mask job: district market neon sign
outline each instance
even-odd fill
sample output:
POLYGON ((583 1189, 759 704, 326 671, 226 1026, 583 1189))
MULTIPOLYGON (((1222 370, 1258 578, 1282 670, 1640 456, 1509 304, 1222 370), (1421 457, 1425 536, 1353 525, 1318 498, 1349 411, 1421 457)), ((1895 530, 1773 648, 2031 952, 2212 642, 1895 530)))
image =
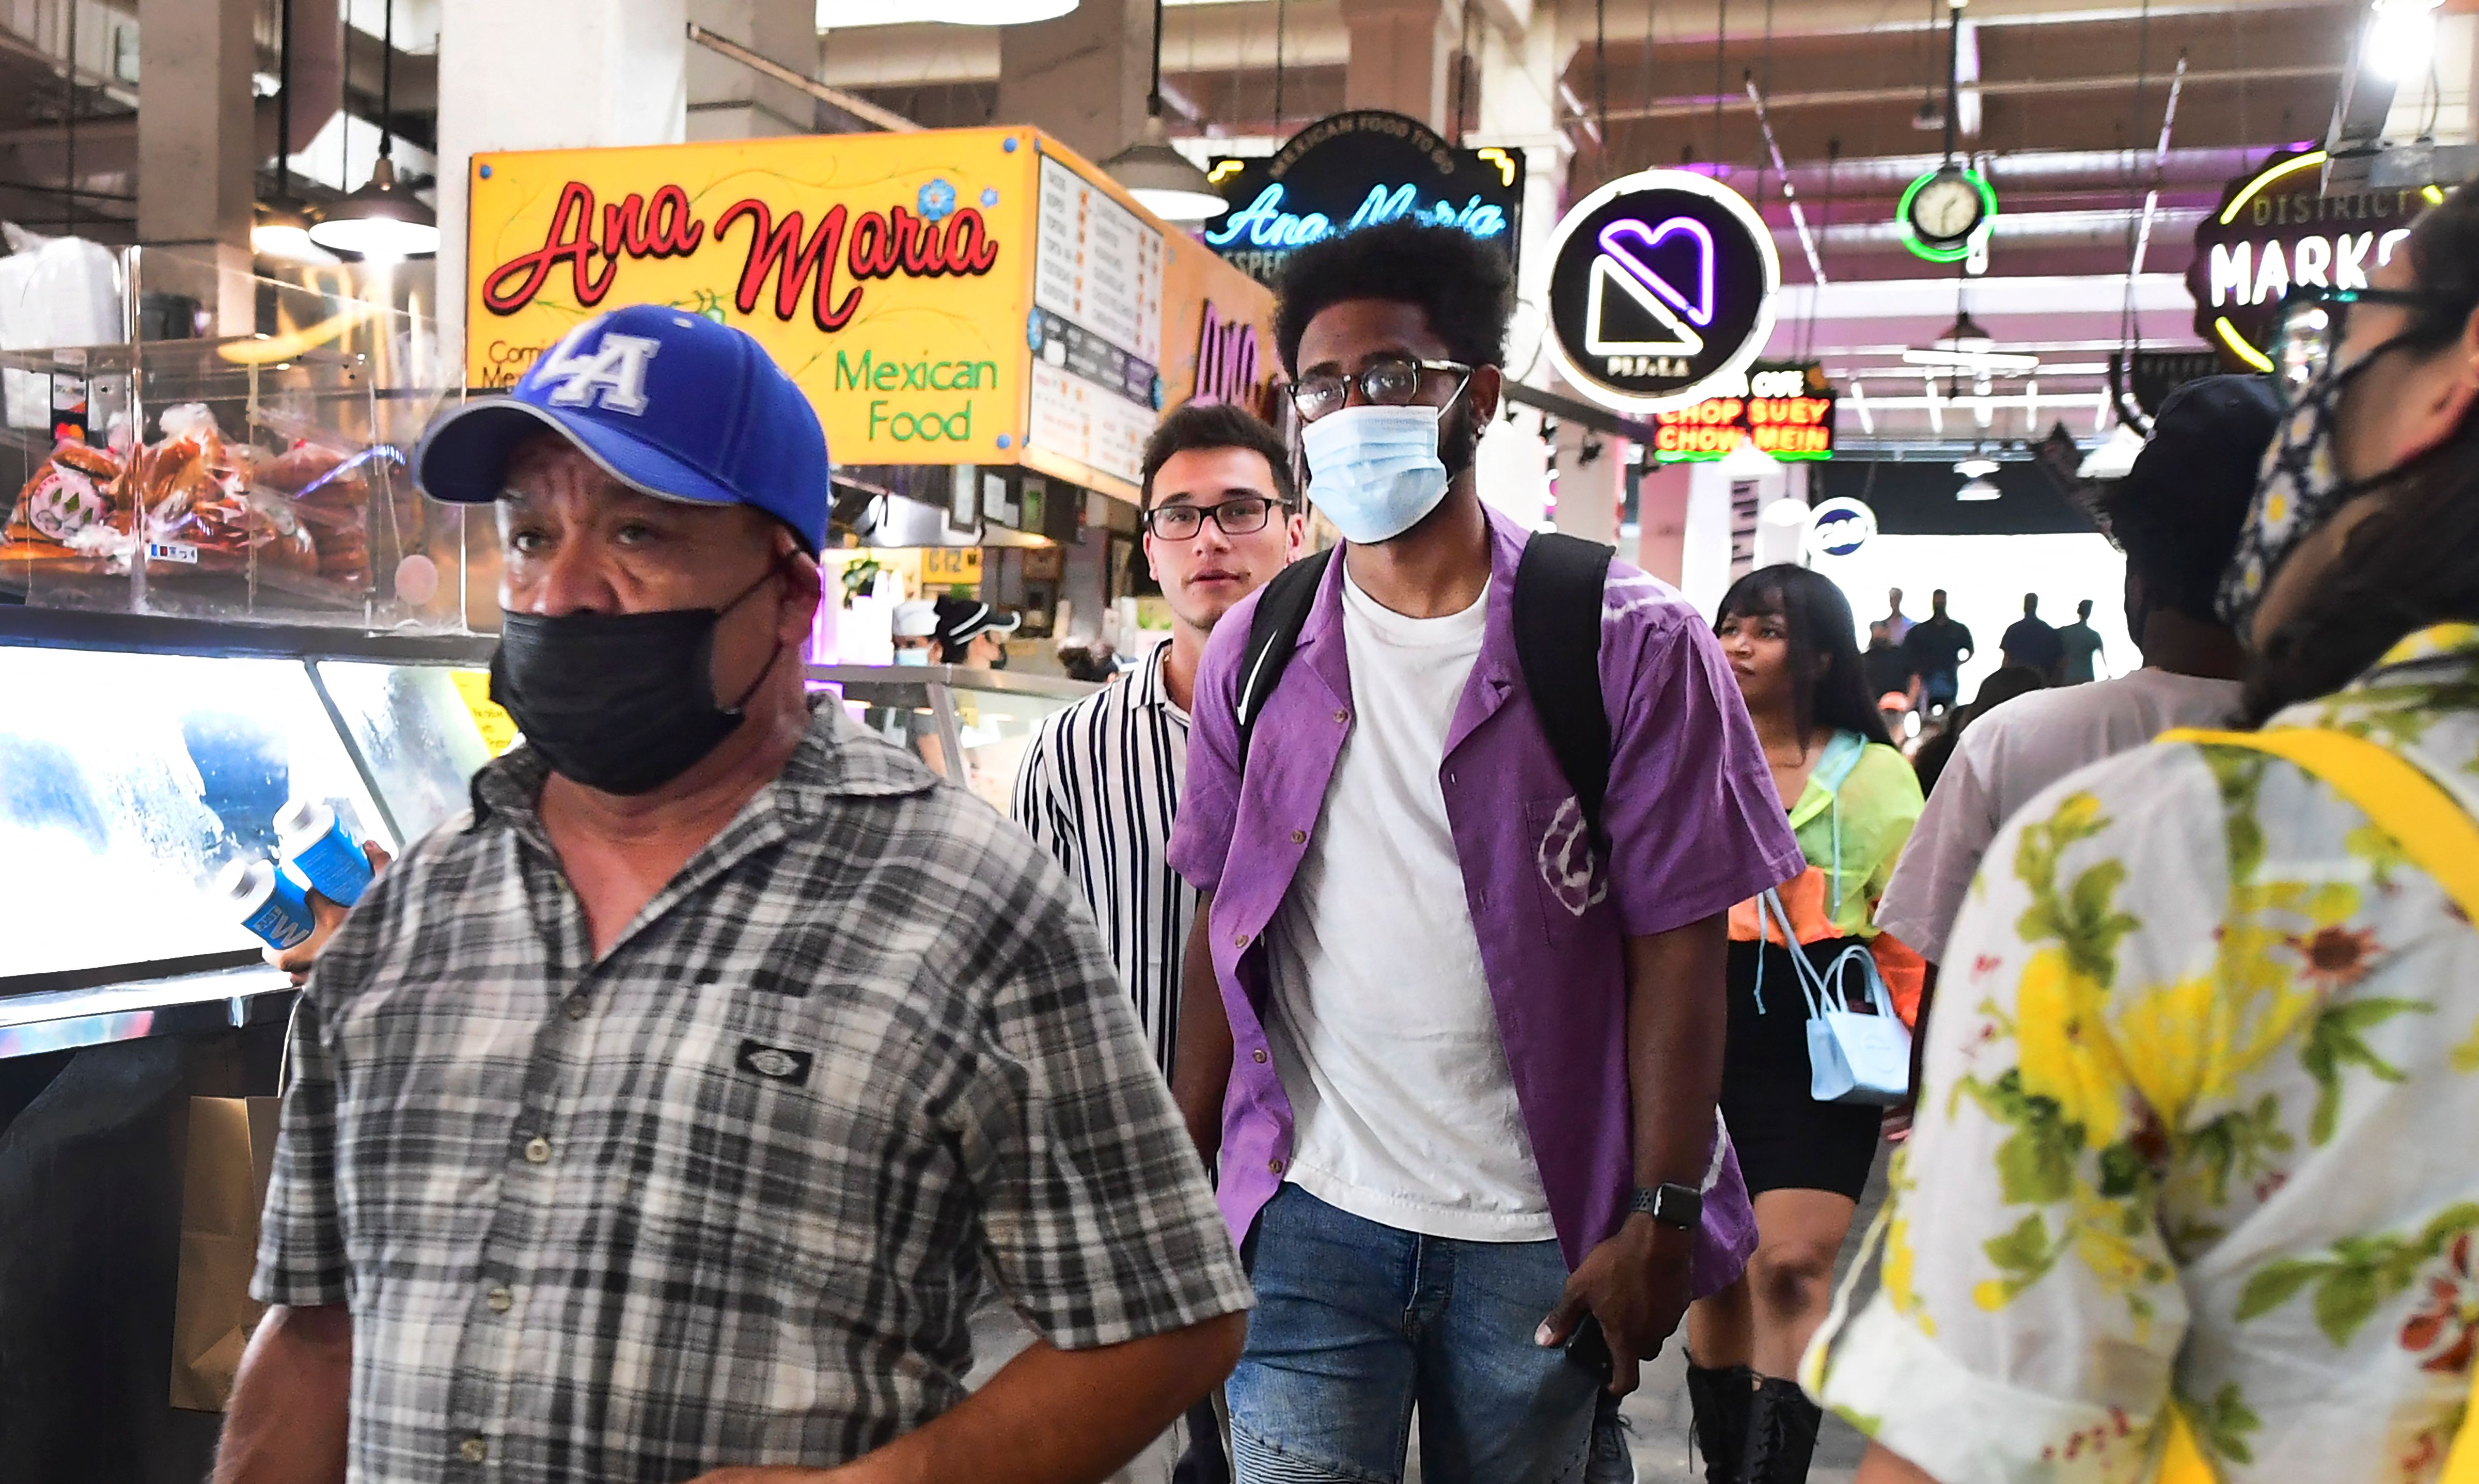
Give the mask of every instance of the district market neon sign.
POLYGON ((2205 243, 2199 231, 2198 255, 2188 282, 2201 310, 2211 312, 2211 337, 2236 362, 2262 373, 2276 368, 2230 312, 2277 305, 2296 284, 2347 290, 2367 288, 2369 269, 2385 265, 2410 234, 2408 223, 2420 204, 2440 204, 2444 195, 2437 186, 2363 192, 2341 197, 2277 195, 2266 201, 2266 192, 2326 163, 2327 151, 2310 150, 2273 165, 2242 185, 2211 221, 2222 232, 2262 232, 2261 237, 2205 243), (2335 222, 2337 231, 2287 236, 2286 251, 2283 229, 2335 222), (2369 230, 2349 231, 2355 221, 2377 221, 2369 230), (2403 223, 2386 228, 2387 219, 2403 223))

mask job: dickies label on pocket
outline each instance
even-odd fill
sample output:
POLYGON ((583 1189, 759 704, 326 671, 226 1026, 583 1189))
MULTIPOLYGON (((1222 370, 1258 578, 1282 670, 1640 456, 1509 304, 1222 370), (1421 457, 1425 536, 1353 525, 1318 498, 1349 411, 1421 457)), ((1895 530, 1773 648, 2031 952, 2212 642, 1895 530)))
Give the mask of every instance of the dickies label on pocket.
POLYGON ((769 1079, 796 1086, 805 1086, 814 1059, 811 1053, 768 1045, 753 1039, 744 1039, 740 1045, 735 1063, 742 1069, 769 1079))

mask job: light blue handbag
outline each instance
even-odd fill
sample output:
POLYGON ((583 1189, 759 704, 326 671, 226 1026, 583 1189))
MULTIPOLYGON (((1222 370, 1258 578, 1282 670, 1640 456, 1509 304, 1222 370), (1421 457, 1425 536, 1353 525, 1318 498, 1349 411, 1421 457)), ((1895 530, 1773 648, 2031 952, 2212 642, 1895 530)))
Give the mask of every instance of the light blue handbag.
POLYGON ((1777 919, 1807 1006, 1806 1036, 1811 1066, 1811 1095, 1816 1101, 1886 1107, 1900 1104, 1909 1095, 1910 1034, 1895 1013, 1876 962, 1863 942, 1853 941, 1820 970, 1798 943, 1789 914, 1777 892, 1769 888, 1759 901, 1759 925, 1777 919), (1873 1006, 1873 1011, 1853 1009, 1844 986, 1854 975, 1859 982, 1863 1004, 1873 1006))

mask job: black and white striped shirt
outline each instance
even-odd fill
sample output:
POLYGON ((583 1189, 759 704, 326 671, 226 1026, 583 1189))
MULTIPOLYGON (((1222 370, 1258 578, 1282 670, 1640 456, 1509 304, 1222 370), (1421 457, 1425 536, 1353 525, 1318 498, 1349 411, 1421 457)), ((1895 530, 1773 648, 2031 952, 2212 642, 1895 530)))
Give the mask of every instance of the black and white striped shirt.
POLYGON ((1165 856, 1185 772, 1190 718, 1170 700, 1163 671, 1170 647, 1163 642, 1127 678, 1047 720, 1023 756, 1012 806, 1013 818, 1055 857, 1090 907, 1117 972, 1133 999, 1159 1063, 1167 1076, 1176 1036, 1182 957, 1197 895, 1166 863, 1165 856))

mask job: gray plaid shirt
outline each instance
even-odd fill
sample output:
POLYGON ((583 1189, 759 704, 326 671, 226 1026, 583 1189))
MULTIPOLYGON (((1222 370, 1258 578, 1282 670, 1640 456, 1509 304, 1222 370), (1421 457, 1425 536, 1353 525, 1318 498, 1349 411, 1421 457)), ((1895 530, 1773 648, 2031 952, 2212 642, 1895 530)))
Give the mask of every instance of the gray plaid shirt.
POLYGON ((782 773, 656 896, 601 962, 534 810, 546 768, 522 749, 476 777, 472 815, 441 828, 382 877, 321 959, 302 1004, 254 1292, 270 1304, 350 1304, 354 1329, 351 1479, 673 1482, 731 1464, 836 1465, 918 1427, 958 1401, 970 1359, 965 1320, 983 1265, 1038 1332, 1063 1349, 1102 1345, 1176 1329, 1247 1307, 1251 1296, 1197 1161, 1086 912, 1049 857, 980 802, 854 728, 829 704, 782 773))

